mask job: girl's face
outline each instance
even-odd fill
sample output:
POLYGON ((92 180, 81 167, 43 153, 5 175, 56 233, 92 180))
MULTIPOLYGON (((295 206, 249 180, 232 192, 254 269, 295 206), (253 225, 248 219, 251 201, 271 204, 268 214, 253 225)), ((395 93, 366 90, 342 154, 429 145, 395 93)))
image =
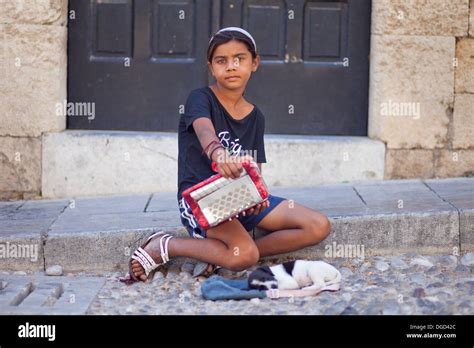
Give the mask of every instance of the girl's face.
POLYGON ((208 64, 210 71, 220 85, 228 89, 244 89, 251 75, 251 73, 256 71, 258 67, 260 59, 258 55, 254 60, 246 45, 243 42, 232 40, 224 44, 219 45, 215 50, 213 55, 212 62, 208 64))

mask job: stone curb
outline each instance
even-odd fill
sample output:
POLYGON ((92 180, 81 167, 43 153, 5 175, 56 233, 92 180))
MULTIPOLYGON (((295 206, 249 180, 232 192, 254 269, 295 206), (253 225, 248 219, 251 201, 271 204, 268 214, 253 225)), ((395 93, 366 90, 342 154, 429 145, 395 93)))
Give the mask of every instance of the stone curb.
MULTIPOLYGON (((468 178, 438 180, 408 180, 330 185, 308 188, 273 188, 272 194, 279 195, 324 213, 329 217, 332 227, 331 235, 319 245, 288 254, 270 258, 276 261, 290 258, 313 259, 323 257, 341 257, 341 249, 345 257, 352 252, 360 256, 397 254, 406 252, 439 253, 450 254, 474 250, 474 204, 472 190, 474 179, 468 178), (396 204, 404 200, 405 207, 401 210, 396 204)), ((38 246, 36 260, 0 256, 0 269, 11 270, 43 270, 50 266, 60 264, 65 272, 126 270, 129 256, 148 234, 162 230, 179 237, 188 237, 187 231, 180 225, 179 216, 172 194, 157 193, 150 195, 123 197, 119 196, 77 199, 77 209, 70 209, 70 200, 62 200, 19 203, 13 202, 0 202, 0 247, 9 244, 38 246)), ((255 239, 267 232, 257 228, 252 233, 255 239)), ((172 262, 180 264, 188 259, 182 258, 172 262)))

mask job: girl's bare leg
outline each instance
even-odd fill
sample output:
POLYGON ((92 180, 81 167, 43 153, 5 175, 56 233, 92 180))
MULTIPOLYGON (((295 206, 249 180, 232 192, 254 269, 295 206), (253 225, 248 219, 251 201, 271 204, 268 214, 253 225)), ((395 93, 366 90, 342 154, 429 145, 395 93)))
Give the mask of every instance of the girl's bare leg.
POLYGON ((273 209, 257 226, 273 233, 257 239, 255 241, 261 257, 289 252, 301 249, 305 247, 317 244, 323 240, 329 235, 331 228, 330 222, 325 215, 297 203, 284 200, 273 209))
MULTIPOLYGON (((259 257, 259 253, 257 247, 249 234, 238 220, 234 219, 221 225, 206 231, 207 238, 203 239, 185 238, 174 238, 169 241, 168 250, 170 258, 177 257, 187 257, 217 265, 235 271, 239 271, 248 268, 257 263, 259 257)), ((160 255, 160 236, 151 240, 144 249, 158 263, 162 262, 160 255)), ((132 260, 132 270, 135 276, 142 280, 147 280, 142 266, 136 260, 132 260)))
MULTIPOLYGON (((257 226, 273 233, 271 233, 254 241, 239 221, 235 219, 219 226, 208 230, 206 239, 181 238, 172 238, 169 243, 169 257, 188 257, 236 271, 244 270, 257 263, 258 259, 261 257, 294 251, 319 243, 329 235, 331 228, 328 218, 323 214, 296 203, 284 200, 267 215, 257 226)), ((161 262, 159 246, 159 238, 155 238, 144 248, 157 263, 161 262)), ((132 269, 136 277, 146 280, 143 268, 135 259, 132 263, 132 269)))

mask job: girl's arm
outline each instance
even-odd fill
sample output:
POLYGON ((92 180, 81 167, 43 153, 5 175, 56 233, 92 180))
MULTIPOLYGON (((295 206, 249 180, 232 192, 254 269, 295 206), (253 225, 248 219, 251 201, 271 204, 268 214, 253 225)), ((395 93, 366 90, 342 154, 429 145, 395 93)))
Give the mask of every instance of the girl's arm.
MULTIPOLYGON (((217 163, 217 170, 223 177, 236 179, 236 178, 240 177, 240 174, 243 169, 241 163, 233 162, 231 157, 226 150, 222 149, 218 149, 213 152, 211 160, 217 163), (223 159, 223 161, 217 161, 217 159, 223 159)), ((219 139, 215 134, 215 129, 210 119, 204 117, 200 117, 193 121, 193 127, 203 149, 205 149, 212 141, 216 141, 220 143, 219 139)))
POLYGON ((220 141, 215 134, 215 130, 213 125, 211 121, 206 118, 202 117, 193 121, 193 127, 203 149, 205 149, 211 141, 220 141))

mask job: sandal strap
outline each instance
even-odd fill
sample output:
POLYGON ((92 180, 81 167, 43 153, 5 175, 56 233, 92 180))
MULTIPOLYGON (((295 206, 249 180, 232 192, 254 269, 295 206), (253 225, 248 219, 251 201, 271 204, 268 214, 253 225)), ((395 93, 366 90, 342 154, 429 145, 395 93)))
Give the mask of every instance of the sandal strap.
POLYGON ((163 264, 168 262, 169 260, 168 249, 168 245, 169 241, 174 237, 172 236, 167 234, 160 239, 160 248, 161 256, 163 263, 163 264))
POLYGON ((145 258, 148 263, 152 266, 156 265, 156 264, 152 257, 141 247, 140 246, 137 250, 137 251, 141 256, 145 258))
POLYGON ((137 256, 141 258, 141 259, 145 265, 144 268, 146 272, 147 273, 151 272, 156 266, 156 264, 155 262, 145 250, 141 248, 138 248, 136 252, 137 256), (145 269, 148 268, 148 270, 145 269))
MULTIPOLYGON (((152 268, 156 266, 156 263, 150 263, 146 256, 147 255, 145 255, 141 253, 145 251, 143 249, 139 250, 137 249, 132 257, 132 259, 134 259, 138 261, 140 263, 144 270, 146 275, 148 276, 148 274, 154 269, 152 268)), ((145 254, 147 254, 146 251, 145 254)))
POLYGON ((150 236, 147 239, 144 244, 145 245, 147 245, 151 239, 155 238, 155 237, 160 235, 164 235, 167 234, 163 231, 159 231, 159 232, 154 233, 150 236))
POLYGON ((133 253, 132 258, 136 260, 140 263, 144 270, 147 277, 151 272, 161 265, 166 264, 169 260, 168 250, 168 246, 169 242, 174 236, 167 234, 163 232, 157 232, 148 238, 146 242, 142 245, 146 246, 151 239, 157 237, 155 236, 161 235, 160 242, 160 254, 163 262, 157 264, 149 254, 141 246, 133 253))

